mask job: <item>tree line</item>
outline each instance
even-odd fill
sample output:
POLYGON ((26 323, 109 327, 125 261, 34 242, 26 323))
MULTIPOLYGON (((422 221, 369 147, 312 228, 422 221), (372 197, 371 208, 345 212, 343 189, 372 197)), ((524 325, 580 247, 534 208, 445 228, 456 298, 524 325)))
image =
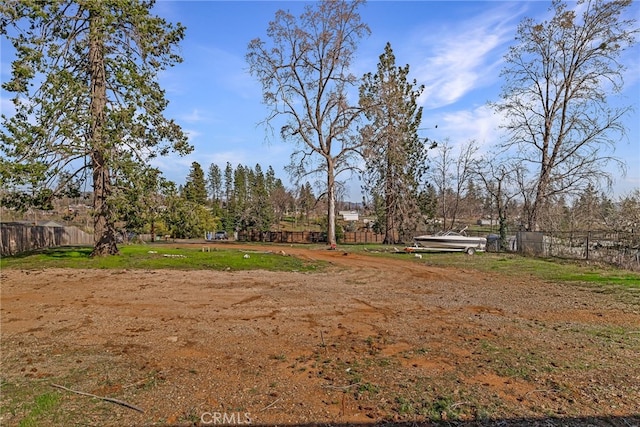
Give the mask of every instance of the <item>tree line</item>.
MULTIPOLYGON (((309 3, 299 17, 280 9, 267 27, 266 37, 250 41, 246 57, 251 75, 260 83, 267 112, 265 126, 279 125, 279 136, 294 146, 288 171, 296 186, 313 179, 322 183, 320 196, 325 202, 328 244, 336 244, 336 207, 343 174, 350 172, 363 177, 366 199, 388 244, 414 230, 440 210, 443 227, 454 227, 463 192, 473 181, 489 195, 504 236, 510 219, 517 217, 526 230, 539 230, 550 220, 560 201, 572 199, 612 179, 604 166, 622 161, 612 156, 612 149, 626 132, 622 120, 631 106, 614 107, 607 100, 623 88, 622 52, 636 43, 636 19, 625 17, 631 0, 580 0, 574 10, 561 0, 551 0, 549 20, 523 19, 515 32, 515 41, 505 55, 500 98, 488 104, 503 118, 504 140, 482 157, 473 142, 455 141, 464 148, 455 156, 448 141, 436 141, 418 134, 424 119, 418 100, 424 88, 411 78, 409 65, 397 66, 391 45, 384 46, 376 71, 356 77, 350 69, 360 41, 371 32, 358 11, 364 0, 309 3)), ((195 163, 183 188, 177 188, 148 164, 153 158, 174 152, 187 155, 192 149, 181 127, 163 114, 168 102, 157 81, 158 73, 183 61, 176 51, 187 29, 151 14, 153 1, 61 0, 53 3, 12 0, 0 4, 0 34, 12 43, 16 52, 11 77, 2 87, 14 95, 15 115, 2 117, 0 175, 4 205, 19 209, 50 204, 53 198, 73 191, 86 181, 92 182, 93 227, 96 240, 93 255, 116 254, 116 223, 146 221, 153 228, 160 212, 157 198, 162 194, 166 223, 191 234, 216 224, 205 218, 212 208, 225 228, 249 227, 266 228, 278 220, 286 192, 271 171, 237 166, 236 170, 208 170, 213 201, 209 207, 201 202, 206 186, 195 163)))
MULTIPOLYGON (((456 195, 460 195, 467 176, 477 177, 495 201, 504 236, 510 203, 517 200, 521 203, 523 227, 528 230, 540 230, 559 197, 573 197, 590 186, 610 182, 612 176, 605 169, 606 164, 622 162, 612 156, 612 149, 626 132, 621 119, 630 111, 631 106, 613 107, 607 99, 622 90, 624 66, 620 59, 623 51, 636 43, 636 19, 624 17, 630 1, 584 0, 575 11, 562 1, 552 0, 550 20, 539 22, 526 17, 518 26, 514 43, 505 56, 505 65, 502 71, 503 85, 499 100, 489 104, 502 118, 506 139, 479 160, 474 142, 457 141, 467 147, 455 160, 449 156, 450 145, 419 136, 423 110, 416 103, 424 88, 409 77, 409 65, 398 67, 390 43, 385 46, 376 71, 359 78, 351 74, 349 66, 355 54, 358 41, 371 32, 357 12, 363 1, 325 2, 308 8, 298 17, 281 10, 269 25, 266 38, 251 41, 247 57, 251 72, 262 85, 264 102, 269 109, 267 124, 282 118, 281 137, 296 146, 290 170, 295 178, 322 172, 328 197, 329 243, 335 242, 333 198, 340 173, 354 168, 354 157, 364 160, 363 176, 388 243, 419 224, 433 207, 433 185, 438 187, 444 228, 451 181, 450 167, 456 167, 456 195), (430 174, 427 152, 441 144, 441 156, 433 161, 430 174), (352 90, 359 90, 358 103, 348 101, 352 90)), ((454 210, 459 199, 453 198, 454 210)))
POLYGON ((204 237, 208 232, 221 231, 234 232, 248 229, 267 231, 282 222, 286 214, 309 224, 311 212, 315 211, 317 201, 310 184, 306 183, 294 191, 286 188, 270 165, 264 173, 261 164, 256 164, 253 168, 239 164, 235 168, 228 162, 223 170, 216 164, 211 164, 205 173, 199 162, 193 162, 183 186, 163 178, 159 170, 149 168, 147 178, 141 177, 130 182, 131 187, 122 193, 124 197, 113 204, 119 211, 119 216, 122 220, 122 228, 132 232, 155 235, 168 235, 175 238, 193 238, 204 237))

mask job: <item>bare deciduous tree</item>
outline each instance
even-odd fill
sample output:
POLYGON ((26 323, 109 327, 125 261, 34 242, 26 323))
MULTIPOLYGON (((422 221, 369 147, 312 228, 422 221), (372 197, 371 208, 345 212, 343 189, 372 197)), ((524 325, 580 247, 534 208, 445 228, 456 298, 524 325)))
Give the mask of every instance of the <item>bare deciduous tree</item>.
POLYGON ((496 213, 499 225, 500 249, 504 250, 508 249, 507 244, 508 218, 508 209, 512 200, 513 200, 520 194, 520 189, 517 177, 522 176, 524 172, 519 162, 511 160, 502 160, 496 159, 492 154, 477 162, 474 172, 483 184, 485 190, 489 196, 496 213))
POLYGON ((361 20, 357 10, 364 0, 346 1, 322 1, 315 7, 309 5, 298 18, 280 9, 267 29, 269 44, 260 39, 254 39, 249 44, 247 58, 251 72, 262 83, 264 103, 269 106, 270 112, 265 122, 270 125, 277 117, 283 117, 286 122, 280 132, 282 139, 295 143, 296 148, 292 156, 289 170, 293 177, 299 179, 312 173, 326 174, 326 187, 328 203, 328 240, 331 245, 336 243, 335 230, 336 176, 352 167, 352 159, 359 154, 360 142, 353 125, 360 115, 358 105, 349 105, 348 91, 357 85, 358 79, 348 71, 359 40, 370 31, 361 20))
POLYGON ((550 21, 538 23, 526 18, 519 26, 516 39, 518 43, 509 50, 502 76, 506 78, 500 102, 494 104, 495 109, 504 115, 508 135, 507 146, 518 148, 521 162, 533 165, 534 174, 527 185, 532 197, 528 206, 527 225, 532 230, 538 228, 540 216, 549 198, 585 188, 590 183, 611 179, 604 167, 608 162, 616 161, 610 151, 625 131, 621 119, 630 109, 625 107, 614 108, 607 103, 607 96, 621 90, 623 66, 620 61, 620 53, 635 42, 635 19, 625 19, 624 11, 631 5, 631 0, 579 0, 570 11, 562 0, 554 0, 552 6, 554 15, 550 21))
POLYGON ((457 219, 461 198, 462 200, 464 190, 475 168, 474 163, 474 157, 478 150, 477 142, 472 140, 460 146, 457 155, 453 151, 453 147, 447 139, 436 147, 436 155, 433 160, 429 175, 438 192, 438 210, 442 217, 442 226, 443 230, 449 230, 453 228, 457 219))

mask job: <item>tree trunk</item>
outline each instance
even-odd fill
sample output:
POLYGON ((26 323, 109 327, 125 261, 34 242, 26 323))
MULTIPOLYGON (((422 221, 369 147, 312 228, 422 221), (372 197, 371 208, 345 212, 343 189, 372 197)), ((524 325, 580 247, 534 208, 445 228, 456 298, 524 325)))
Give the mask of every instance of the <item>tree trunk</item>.
POLYGON ((110 172, 107 145, 105 139, 106 80, 104 58, 104 48, 102 38, 102 17, 93 9, 90 13, 89 60, 91 87, 91 99, 90 112, 91 116, 90 143, 92 148, 91 159, 93 174, 93 183, 94 247, 91 256, 101 256, 117 254, 116 235, 111 211, 108 202, 111 191, 110 172))
POLYGON ((550 175, 550 168, 546 166, 546 159, 544 159, 540 176, 537 184, 536 193, 528 220, 528 231, 539 231, 540 227, 540 219, 541 213, 546 205, 546 194, 551 180, 550 175))
POLYGON ((385 236, 382 244, 394 244, 395 242, 394 234, 395 228, 395 208, 393 191, 392 172, 392 166, 390 160, 387 163, 387 172, 385 180, 385 196, 384 200, 385 206, 385 236))
POLYGON ((327 162, 327 186, 328 208, 328 227, 327 240, 330 247, 333 248, 336 246, 336 242, 335 211, 335 182, 334 169, 332 161, 328 159, 327 162))
POLYGON ((498 219, 499 221, 499 251, 505 251, 508 249, 507 240, 507 216, 506 207, 502 206, 499 209, 498 219))
POLYGON ((507 212, 508 198, 503 204, 502 187, 502 180, 499 180, 498 183, 496 201, 498 214, 499 228, 499 251, 507 251, 507 212))

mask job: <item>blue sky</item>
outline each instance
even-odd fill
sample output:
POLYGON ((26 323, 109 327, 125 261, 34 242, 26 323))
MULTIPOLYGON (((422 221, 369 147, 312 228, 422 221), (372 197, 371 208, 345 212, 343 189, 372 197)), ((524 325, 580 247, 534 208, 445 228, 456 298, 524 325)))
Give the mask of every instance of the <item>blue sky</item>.
MULTIPOLYGON (((424 135, 436 140, 448 139, 454 146, 474 139, 487 149, 499 141, 498 119, 486 105, 487 101, 497 100, 501 83, 499 78, 503 56, 514 40, 517 25, 525 16, 541 20, 548 16, 548 1, 468 1, 369 1, 360 10, 362 20, 371 28, 371 35, 361 42, 353 68, 355 76, 374 71, 386 43, 390 41, 398 65, 410 64, 411 76, 426 88, 421 99, 424 108, 422 128, 438 128, 424 131, 424 135)), ((159 1, 156 6, 157 13, 174 22, 179 21, 187 27, 186 37, 182 45, 183 62, 162 76, 171 104, 168 112, 186 129, 195 148, 194 154, 181 158, 173 157, 160 160, 157 164, 170 179, 180 183, 194 160, 206 168, 213 162, 224 168, 227 162, 253 167, 257 162, 264 168, 271 165, 286 184, 288 178, 283 169, 293 148, 258 124, 267 116, 267 107, 261 103, 261 87, 248 73, 245 57, 249 41, 256 37, 265 38, 266 28, 278 9, 288 9, 296 15, 304 6, 304 2, 159 1)), ((628 168, 626 177, 616 170, 614 192, 624 195, 640 185, 640 52, 637 46, 625 56, 629 70, 625 78, 626 86, 621 101, 635 106, 636 111, 626 119, 629 130, 628 139, 618 142, 615 155, 625 160, 628 168)), ((351 183, 350 200, 361 200, 356 179, 351 183)), ((634 4, 633 13, 638 17, 640 8, 634 4)))
MULTIPOLYGON (((422 134, 436 140, 448 139, 454 146, 474 139, 486 149, 499 142, 498 118, 487 107, 486 102, 498 100, 502 59, 508 48, 513 43, 517 25, 525 16, 540 20, 547 18, 550 1, 369 1, 360 10, 362 20, 371 28, 371 35, 362 40, 352 71, 357 76, 375 70, 386 43, 390 41, 398 65, 410 64, 410 76, 426 87, 422 97, 424 129, 439 126, 422 134)), ((249 41, 257 36, 264 39, 268 24, 278 9, 288 9, 297 16, 306 3, 294 1, 196 1, 158 0, 154 12, 172 22, 180 22, 186 26, 186 36, 180 47, 184 62, 164 72, 160 79, 170 102, 167 115, 175 119, 187 133, 195 150, 188 157, 171 156, 154 161, 168 179, 182 185, 193 161, 197 161, 206 171, 212 162, 223 168, 227 162, 253 167, 258 163, 265 169, 270 165, 288 186, 290 181, 282 168, 288 163, 293 147, 270 134, 259 124, 267 115, 267 107, 261 103, 261 89, 257 81, 249 75, 245 56, 249 41)), ((628 130, 627 138, 617 143, 615 155, 627 162, 627 176, 614 170, 616 196, 640 187, 640 48, 636 47, 624 55, 628 71, 625 77, 625 90, 619 99, 625 104, 632 104, 636 110, 625 119, 628 130)), ((353 179, 350 199, 357 202, 361 198, 357 181, 353 179)), ((2 79, 6 79, 9 60, 2 49, 2 79)), ((640 18, 640 6, 635 3, 630 11, 636 19, 640 18)), ((8 106, 3 93, 2 106, 8 106)))

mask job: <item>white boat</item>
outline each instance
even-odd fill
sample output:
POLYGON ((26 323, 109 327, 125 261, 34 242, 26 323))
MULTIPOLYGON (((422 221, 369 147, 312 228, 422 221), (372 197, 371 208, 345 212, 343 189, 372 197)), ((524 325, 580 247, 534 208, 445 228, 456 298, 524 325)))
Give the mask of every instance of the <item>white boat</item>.
POLYGON ((414 237, 414 245, 405 248, 405 252, 445 251, 457 251, 464 252, 471 255, 478 251, 485 251, 487 240, 483 237, 469 237, 464 234, 466 228, 458 232, 452 231, 440 232, 433 235, 424 235, 414 237))

